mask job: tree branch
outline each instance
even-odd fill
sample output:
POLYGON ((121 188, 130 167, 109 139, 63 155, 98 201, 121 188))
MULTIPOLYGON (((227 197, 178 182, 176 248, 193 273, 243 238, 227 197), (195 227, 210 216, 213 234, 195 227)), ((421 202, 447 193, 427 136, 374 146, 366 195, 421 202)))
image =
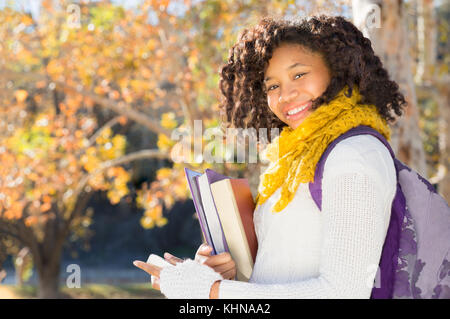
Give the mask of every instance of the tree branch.
MULTIPOLYGON (((97 96, 96 94, 86 91, 82 89, 76 89, 62 82, 56 82, 60 85, 67 89, 75 92, 91 99, 96 103, 101 105, 112 110, 117 113, 126 117, 142 125, 150 130, 159 134, 163 134, 169 138, 172 138, 172 131, 163 127, 156 121, 152 119, 147 115, 141 112, 135 110, 130 107, 123 101, 117 102, 111 99, 97 96)), ((191 148, 191 144, 184 139, 178 142, 184 145, 188 148, 191 148)), ((192 111, 190 111, 191 117, 192 115, 192 111)), ((167 158, 167 156, 163 156, 163 158, 167 158)), ((193 124, 193 120, 191 124, 193 124)), ((192 132, 192 126, 191 129, 192 132)))
MULTIPOLYGON (((154 120, 144 113, 133 109, 123 101, 117 101, 107 98, 101 97, 95 94, 82 89, 83 88, 75 88, 61 81, 57 81, 48 77, 44 77, 40 74, 36 74, 36 81, 40 80, 44 80, 48 82, 52 82, 65 89, 89 98, 96 103, 121 115, 142 125, 148 129, 158 134, 162 134, 171 139, 172 131, 161 126, 158 121, 154 120)), ((191 127, 193 124, 193 114, 194 110, 185 102, 183 107, 190 113, 185 112, 185 116, 188 115, 191 119, 191 127)), ((191 149, 191 145, 183 139, 178 142, 191 149)))
POLYGON ((103 172, 108 168, 128 163, 137 160, 153 158, 166 159, 170 158, 168 152, 163 152, 158 149, 150 149, 144 150, 137 151, 109 161, 103 162, 97 169, 92 172, 85 175, 81 180, 77 186, 73 195, 77 198, 81 193, 91 177, 103 172))
POLYGON ((117 116, 110 120, 99 129, 89 138, 88 145, 87 147, 89 147, 93 145, 98 137, 103 133, 106 129, 111 128, 118 123, 119 123, 120 116, 117 116))
POLYGON ((91 99, 96 103, 117 113, 125 116, 130 119, 131 119, 149 129, 150 130, 159 134, 163 134, 169 137, 171 136, 171 131, 163 127, 156 121, 152 119, 144 113, 135 110, 131 108, 123 101, 118 102, 111 99, 97 96, 95 93, 88 92, 82 89, 77 89, 70 86, 65 83, 60 81, 56 81, 56 84, 62 87, 67 90, 80 94, 91 99))

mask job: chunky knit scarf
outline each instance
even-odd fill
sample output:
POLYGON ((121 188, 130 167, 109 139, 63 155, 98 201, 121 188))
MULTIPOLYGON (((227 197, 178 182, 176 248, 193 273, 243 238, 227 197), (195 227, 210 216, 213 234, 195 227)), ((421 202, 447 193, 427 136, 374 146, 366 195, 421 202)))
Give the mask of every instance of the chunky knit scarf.
POLYGON ((358 87, 353 87, 352 96, 348 98, 345 94, 349 88, 345 86, 330 103, 322 105, 312 113, 295 129, 286 126, 278 136, 267 147, 263 155, 271 162, 261 178, 256 201, 258 206, 262 204, 281 186, 281 197, 272 209, 272 212, 281 212, 293 198, 300 184, 314 181, 315 168, 322 154, 330 143, 339 136, 352 128, 362 125, 369 126, 381 133, 388 141, 390 137, 390 130, 385 120, 381 118, 374 105, 357 104, 360 99, 358 87))

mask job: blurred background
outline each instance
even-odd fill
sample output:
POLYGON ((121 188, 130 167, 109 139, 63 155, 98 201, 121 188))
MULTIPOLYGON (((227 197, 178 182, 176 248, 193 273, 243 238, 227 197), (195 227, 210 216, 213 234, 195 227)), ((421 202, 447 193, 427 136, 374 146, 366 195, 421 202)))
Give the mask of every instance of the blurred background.
MULTIPOLYGON (((163 254, 166 250, 178 256, 192 258, 203 239, 183 171, 184 166, 201 172, 208 167, 231 176, 248 178, 255 191, 262 163, 197 163, 194 159, 179 163, 170 156, 179 143, 171 138, 173 131, 191 132, 195 120, 202 120, 203 129, 219 127, 219 71, 240 31, 267 16, 291 18, 318 14, 341 15, 352 21, 371 40, 374 49, 393 79, 399 84, 409 103, 406 115, 393 126, 393 145, 399 158, 424 175, 446 199, 450 200, 449 146, 450 136, 449 75, 450 53, 449 33, 450 3, 443 0, 314 1, 198 0, 69 1, 63 0, 0 0, 0 298, 162 298, 161 294, 151 288, 148 275, 131 264, 134 259, 146 260, 149 253, 163 254)), ((211 142, 200 136, 197 141, 212 148, 215 154, 224 155, 219 142, 211 142)))

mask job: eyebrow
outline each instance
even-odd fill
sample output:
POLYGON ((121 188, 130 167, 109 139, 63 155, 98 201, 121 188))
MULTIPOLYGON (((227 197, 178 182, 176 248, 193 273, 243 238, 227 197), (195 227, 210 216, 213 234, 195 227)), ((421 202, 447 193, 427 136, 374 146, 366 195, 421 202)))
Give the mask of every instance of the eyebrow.
MULTIPOLYGON (((297 62, 293 64, 286 69, 287 70, 289 70, 298 66, 310 66, 308 65, 302 64, 298 62, 297 62)), ((266 77, 264 80, 264 82, 266 82, 270 80, 271 79, 273 78, 269 77, 266 77)))

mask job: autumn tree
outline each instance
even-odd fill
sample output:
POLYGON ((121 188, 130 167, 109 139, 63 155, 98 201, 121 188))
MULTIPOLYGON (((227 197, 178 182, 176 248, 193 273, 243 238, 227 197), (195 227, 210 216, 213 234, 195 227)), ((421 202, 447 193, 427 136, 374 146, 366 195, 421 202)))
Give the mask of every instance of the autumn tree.
MULTIPOLYGON (((129 173, 122 165, 138 159, 153 158, 167 158, 168 154, 157 149, 126 154, 126 138, 122 135, 116 134, 114 128, 126 123, 126 117, 111 113, 109 120, 99 124, 96 108, 107 103, 121 109, 128 116, 168 134, 158 121, 149 116, 136 116, 130 105, 132 101, 137 105, 163 94, 162 90, 152 90, 156 83, 149 81, 151 71, 141 66, 146 56, 161 54, 155 48, 158 43, 149 39, 140 46, 132 45, 137 38, 129 38, 129 46, 123 46, 126 33, 135 35, 148 30, 148 24, 138 20, 131 23, 135 16, 119 7, 106 4, 82 7, 86 17, 83 25, 74 23, 72 12, 56 9, 49 1, 42 4, 45 9, 35 22, 28 14, 6 7, 0 13, 2 43, 0 49, 1 74, 4 85, 1 97, 2 107, 0 113, 1 139, 0 158, 2 163, 0 175, 0 232, 5 236, 30 249, 39 279, 39 296, 49 298, 57 296, 60 271, 60 262, 63 245, 68 235, 89 225, 91 216, 86 212, 86 204, 94 191, 105 191, 112 204, 117 204, 128 192, 129 173), (112 26, 122 26, 129 30, 116 29, 117 34, 113 34, 112 26)), ((157 225, 162 226, 166 221, 162 214, 152 214, 157 225)))
POLYGON ((353 22, 370 38, 375 51, 406 97, 408 105, 404 116, 397 121, 393 128, 393 145, 399 158, 429 179, 434 184, 439 184, 439 191, 448 199, 450 195, 449 190, 449 180, 448 139, 450 132, 446 119, 449 115, 448 48, 444 46, 448 41, 448 21, 445 17, 448 12, 448 4, 437 8, 437 2, 431 0, 395 1, 352 0, 353 22), (442 19, 437 19, 438 9, 441 10, 442 19))

